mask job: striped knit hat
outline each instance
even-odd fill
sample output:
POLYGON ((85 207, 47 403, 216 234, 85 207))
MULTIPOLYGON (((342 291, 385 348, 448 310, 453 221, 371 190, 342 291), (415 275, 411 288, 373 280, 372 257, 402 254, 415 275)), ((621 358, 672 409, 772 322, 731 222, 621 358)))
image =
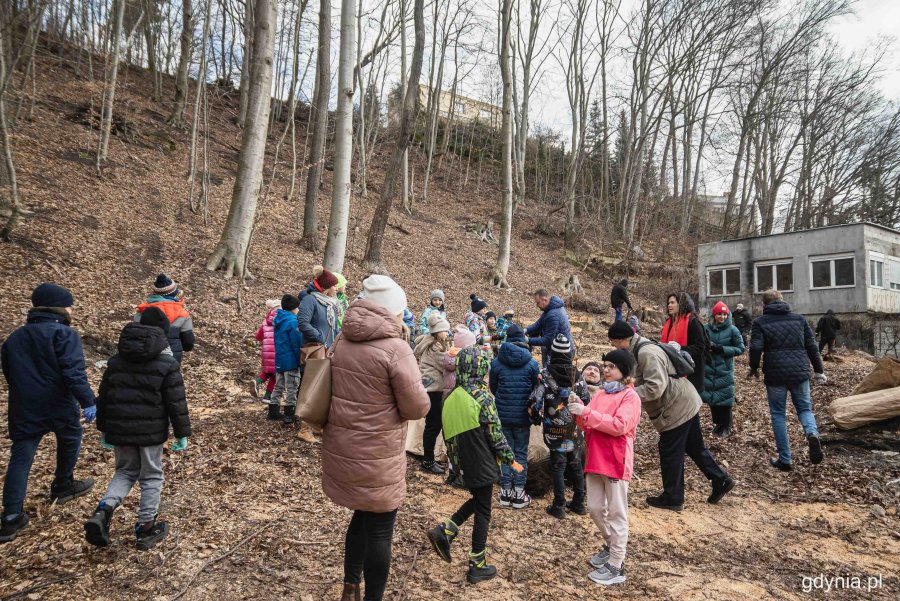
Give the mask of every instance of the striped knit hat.
POLYGON ((554 340, 551 347, 551 353, 562 355, 569 355, 571 351, 571 341, 563 334, 558 334, 554 340))
POLYGON ((153 286, 153 291, 157 294, 164 296, 173 295, 178 289, 178 284, 165 274, 161 273, 157 277, 153 286))

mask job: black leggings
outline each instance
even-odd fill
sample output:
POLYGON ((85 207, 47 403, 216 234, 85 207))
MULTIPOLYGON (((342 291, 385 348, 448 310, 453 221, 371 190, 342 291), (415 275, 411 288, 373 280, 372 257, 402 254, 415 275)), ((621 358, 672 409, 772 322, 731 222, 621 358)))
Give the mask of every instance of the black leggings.
POLYGON ((380 601, 383 596, 390 570, 392 537, 397 513, 395 509, 394 511, 383 513, 355 511, 348 527, 345 540, 344 582, 350 584, 359 584, 364 574, 365 583, 365 601, 380 601))
POLYGON ((431 407, 425 418, 425 423, 423 435, 423 461, 428 462, 434 462, 434 451, 438 435, 441 431, 442 425, 443 391, 428 392, 431 407))
POLYGON ((450 519, 458 526, 465 522, 470 516, 475 515, 472 537, 472 552, 476 554, 484 551, 486 544, 491 515, 491 510, 493 490, 493 483, 482 487, 469 490, 472 497, 463 504, 450 519))

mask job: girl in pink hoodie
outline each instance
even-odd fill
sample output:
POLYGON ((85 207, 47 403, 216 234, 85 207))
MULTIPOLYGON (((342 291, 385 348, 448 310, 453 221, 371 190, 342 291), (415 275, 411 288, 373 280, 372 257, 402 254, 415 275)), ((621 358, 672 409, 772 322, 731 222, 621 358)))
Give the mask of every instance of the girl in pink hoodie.
POLYGON ((598 584, 607 585, 618 584, 625 581, 624 561, 628 536, 627 492, 633 469, 634 441, 641 410, 641 401, 634 389, 632 376, 636 366, 634 356, 628 350, 615 350, 603 356, 604 385, 592 398, 588 406, 570 401, 569 409, 585 434, 586 450, 585 468, 588 511, 606 541, 601 550, 590 558, 589 562, 595 569, 588 574, 589 579, 598 584))

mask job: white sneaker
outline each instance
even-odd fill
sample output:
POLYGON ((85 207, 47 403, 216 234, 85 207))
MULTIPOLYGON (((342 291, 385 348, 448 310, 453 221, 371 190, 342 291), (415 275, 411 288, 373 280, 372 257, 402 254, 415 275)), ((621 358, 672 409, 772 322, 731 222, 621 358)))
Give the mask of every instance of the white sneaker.
POLYGON ((602 569, 609 560, 610 554, 608 545, 604 544, 601 550, 597 553, 592 556, 588 561, 591 566, 596 569, 602 569))
POLYGON ((516 491, 514 496, 512 498, 512 507, 515 509, 522 509, 526 508, 531 505, 532 500, 530 496, 523 491, 516 491))
POLYGON ((606 586, 623 583, 626 579, 624 565, 620 568, 616 568, 606 562, 603 567, 595 570, 588 574, 588 578, 594 583, 606 586))

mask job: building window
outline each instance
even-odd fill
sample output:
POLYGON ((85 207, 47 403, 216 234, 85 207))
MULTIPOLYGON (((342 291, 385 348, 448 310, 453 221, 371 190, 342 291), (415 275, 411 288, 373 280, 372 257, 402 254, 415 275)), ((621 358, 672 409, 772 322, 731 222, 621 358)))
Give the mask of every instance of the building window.
POLYGON ((869 264, 870 285, 873 287, 884 288, 884 262, 876 259, 870 259, 869 264))
POLYGON ((889 257, 887 264, 888 271, 887 278, 891 290, 900 291, 900 259, 889 257))
POLYGON ((811 289, 817 289, 851 287, 855 286, 855 259, 852 255, 835 255, 810 259, 811 289))
POLYGON ((490 121, 492 117, 492 113, 490 110, 486 109, 481 109, 479 113, 479 115, 480 119, 486 121, 490 121))
POLYGON ((793 282, 793 264, 791 260, 760 263, 755 264, 755 293, 761 293, 767 290, 774 288, 782 292, 793 292, 794 287, 793 282))
POLYGON ((717 296, 738 295, 741 293, 740 276, 740 269, 739 265, 731 265, 727 266, 720 266, 708 268, 707 273, 707 286, 708 296, 717 296))
POLYGON ((454 103, 454 112, 458 115, 464 115, 466 112, 466 108, 464 103, 458 101, 454 103))

